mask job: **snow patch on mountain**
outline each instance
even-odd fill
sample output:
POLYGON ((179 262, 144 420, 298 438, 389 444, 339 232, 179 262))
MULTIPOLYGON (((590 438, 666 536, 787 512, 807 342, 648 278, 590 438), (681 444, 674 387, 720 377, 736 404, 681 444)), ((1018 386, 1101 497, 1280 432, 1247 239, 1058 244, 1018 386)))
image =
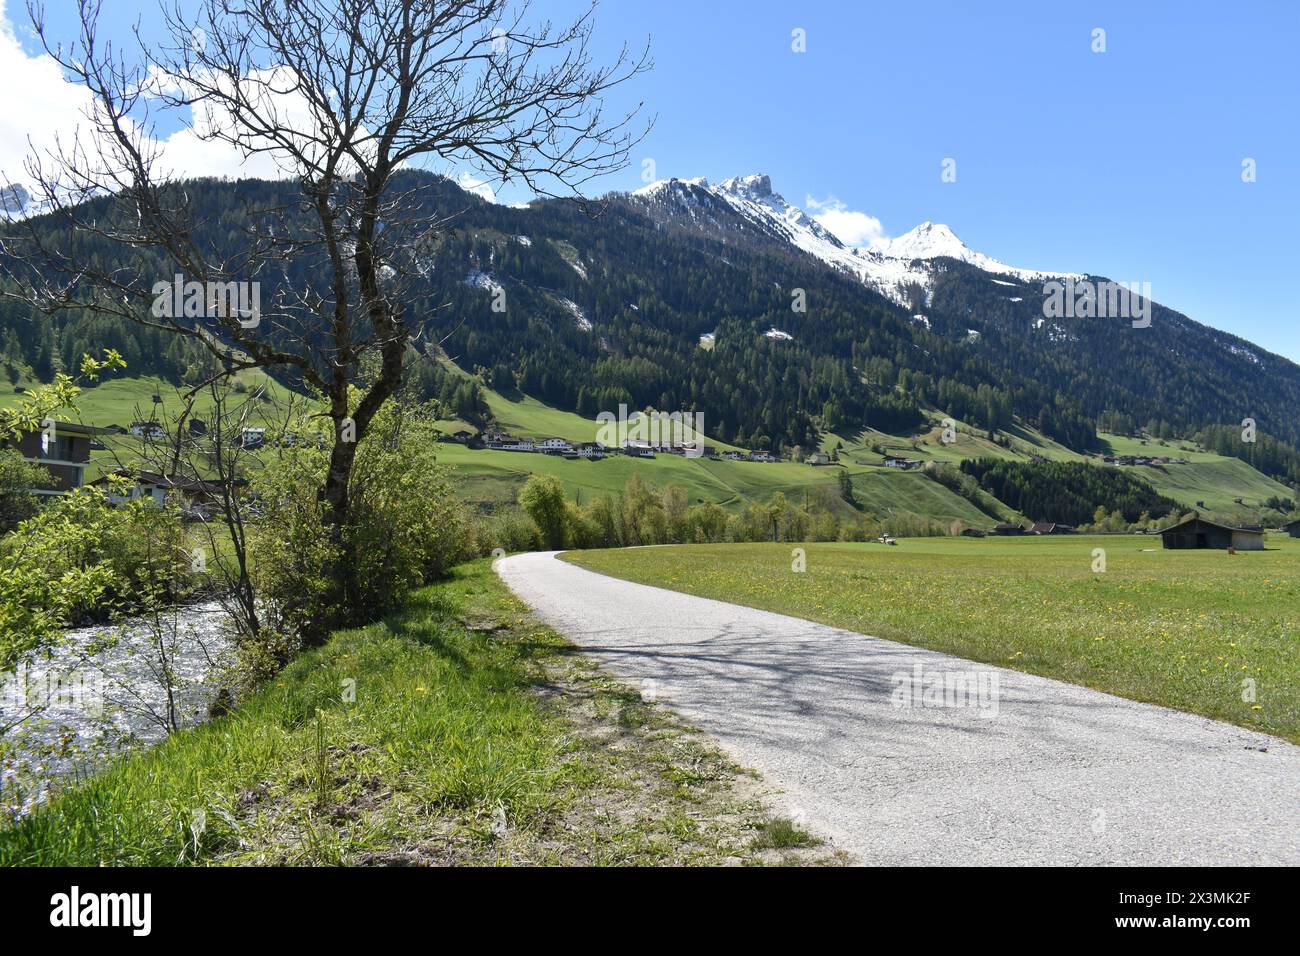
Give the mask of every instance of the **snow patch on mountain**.
POLYGON ((560 305, 568 311, 574 317, 577 327, 582 331, 591 331, 593 327, 591 322, 581 307, 576 303, 565 297, 553 294, 552 298, 560 305))
POLYGON ((503 288, 487 273, 477 269, 471 269, 463 283, 472 288, 488 291, 495 294, 503 288))
POLYGON ((1225 347, 1232 354, 1243 357, 1253 364, 1262 364, 1259 356, 1249 349, 1239 346, 1230 344, 1225 347))

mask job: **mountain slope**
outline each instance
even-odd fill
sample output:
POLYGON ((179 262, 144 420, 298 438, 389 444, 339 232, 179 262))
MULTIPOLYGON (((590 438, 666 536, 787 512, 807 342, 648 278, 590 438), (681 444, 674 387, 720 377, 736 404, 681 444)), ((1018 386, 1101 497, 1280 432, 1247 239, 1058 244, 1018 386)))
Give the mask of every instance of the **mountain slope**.
MULTIPOLYGON (((936 409, 977 429, 1004 432, 1022 423, 1075 450, 1097 447, 1096 428, 1190 435, 1207 426, 1255 418, 1261 432, 1300 442, 1300 366, 1155 304, 1147 329, 1116 319, 1045 320, 1043 282, 1053 274, 1008 266, 965 247, 949 229, 930 222, 875 249, 850 250, 807 214, 781 199, 766 176, 740 177, 712 187, 703 180, 671 180, 609 197, 597 212, 569 201, 539 201, 522 208, 493 205, 439 177, 407 171, 393 188, 417 190, 427 207, 453 218, 429 244, 428 259, 411 288, 419 354, 412 352, 412 385, 428 396, 443 390, 442 353, 504 394, 522 393, 589 419, 620 405, 702 411, 709 434, 742 447, 790 448, 869 428, 900 435, 925 424, 923 409, 936 409), (500 291, 509 307, 502 313, 491 306, 500 291)), ((134 371, 177 377, 198 358, 128 324, 80 314, 45 320, 6 300, 0 304, 4 355, 45 375, 74 363, 81 349, 122 346, 134 371)), ((216 254, 229 254, 250 208, 284 206, 290 183, 201 181, 185 186, 196 209, 215 228, 204 236, 216 254)), ((119 258, 148 275, 171 276, 171 265, 146 251, 104 249, 95 254, 119 258)), ((449 393, 456 403, 482 401, 460 382, 449 393)), ((290 270, 285 281, 310 284, 318 277, 290 270)))

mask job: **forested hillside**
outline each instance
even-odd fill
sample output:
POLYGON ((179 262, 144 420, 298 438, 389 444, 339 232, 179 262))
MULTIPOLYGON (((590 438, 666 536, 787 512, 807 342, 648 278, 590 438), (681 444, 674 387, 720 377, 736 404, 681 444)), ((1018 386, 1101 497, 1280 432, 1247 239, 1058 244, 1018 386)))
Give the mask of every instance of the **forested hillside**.
MULTIPOLYGON (((420 237, 409 318, 420 330, 408 375, 415 392, 445 399, 456 414, 472 420, 485 414, 480 387, 437 368, 442 354, 506 396, 520 392, 589 417, 620 405, 702 411, 710 435, 748 448, 813 446, 824 431, 850 432, 865 426, 900 434, 922 422, 921 407, 935 408, 983 430, 1008 427, 1016 417, 1075 450, 1093 449, 1098 419, 1116 428, 1147 426, 1187 434, 1253 415, 1262 433, 1292 442, 1300 437, 1300 367, 1157 306, 1151 328, 1137 329, 1113 320, 1072 320, 1068 327, 1041 322, 1041 291, 952 260, 942 265, 921 316, 786 243, 737 228, 686 228, 621 195, 596 205, 544 200, 523 208, 493 205, 438 177, 411 171, 394 187, 412 191, 449 220, 438 235, 420 237)), ((43 380, 87 352, 109 344, 123 351, 131 374, 154 373, 178 382, 210 371, 214 362, 195 343, 85 312, 45 317, 10 299, 0 304, 0 349, 11 380, 25 371, 43 380)), ((185 193, 212 254, 235 254, 251 217, 272 215, 293 188, 289 183, 202 181, 186 183, 185 193)), ((171 265, 142 253, 130 266, 169 281, 171 265)), ((313 264, 287 263, 282 275, 260 277, 270 289, 313 264)), ((1281 446, 1268 444, 1270 460, 1286 458, 1281 446)), ((1300 479, 1292 463, 1273 472, 1300 479)))
POLYGON ((974 477, 984 489, 1007 505, 1033 519, 1080 525, 1091 521, 1099 504, 1110 510, 1118 510, 1127 522, 1137 522, 1141 517, 1161 518, 1180 509, 1178 503, 1157 493, 1147 482, 1117 469, 1097 466, 1082 462, 1051 462, 1027 463, 985 458, 962 462, 962 472, 974 477))

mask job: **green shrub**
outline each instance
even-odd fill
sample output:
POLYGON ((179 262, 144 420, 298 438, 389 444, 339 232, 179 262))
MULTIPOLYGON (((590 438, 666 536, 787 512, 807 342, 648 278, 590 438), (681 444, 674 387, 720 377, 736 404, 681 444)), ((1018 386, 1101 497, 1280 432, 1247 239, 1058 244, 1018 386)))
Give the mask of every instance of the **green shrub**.
POLYGON ((188 593, 195 583, 180 521, 174 510, 153 507, 139 500, 114 507, 102 490, 82 487, 66 495, 55 497, 0 542, 0 672, 14 666, 23 655, 43 648, 57 640, 62 629, 176 601, 188 593))
POLYGON ((518 501, 538 529, 544 547, 551 550, 563 549, 567 546, 569 535, 569 516, 563 487, 558 478, 550 475, 532 475, 519 492, 518 501))
MULTIPOLYGON (((436 432, 432 410, 425 406, 403 406, 390 401, 376 415, 359 446, 349 492, 351 520, 335 541, 327 532, 327 506, 318 496, 329 461, 329 443, 300 442, 283 448, 252 486, 262 512, 251 537, 255 585, 261 599, 267 602, 269 625, 284 635, 371 622, 400 604, 417 586, 441 576, 481 545, 464 507, 455 496, 445 470, 436 464, 436 432), (341 590, 327 575, 340 559, 348 562, 347 586, 341 590)), ((315 427, 305 420, 293 426, 302 434, 315 427)))
POLYGON ((41 466, 28 462, 15 450, 0 450, 0 534, 12 531, 23 521, 35 514, 39 505, 38 496, 32 493, 30 489, 43 486, 49 479, 48 472, 41 466))

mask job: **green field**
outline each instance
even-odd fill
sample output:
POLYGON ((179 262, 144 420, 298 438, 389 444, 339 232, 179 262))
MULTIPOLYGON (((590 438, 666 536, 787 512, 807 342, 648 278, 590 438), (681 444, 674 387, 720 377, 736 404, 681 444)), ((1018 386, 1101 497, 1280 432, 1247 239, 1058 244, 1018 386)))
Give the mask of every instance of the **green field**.
POLYGON ((1270 498, 1295 499, 1296 492, 1259 472, 1245 462, 1235 458, 1208 456, 1209 460, 1193 461, 1185 465, 1135 466, 1127 469, 1151 483, 1157 491, 1189 507, 1194 507, 1202 501, 1206 510, 1228 514, 1261 508, 1264 501, 1270 498))
POLYGON ((1158 538, 1128 535, 1009 539, 905 539, 896 546, 842 543, 806 544, 806 573, 791 572, 791 545, 733 544, 574 552, 565 557, 594 571, 791 615, 1057 679, 1258 729, 1300 742, 1300 541, 1272 534, 1265 552, 1229 554, 1223 551, 1163 551, 1158 538), (1106 572, 1092 572, 1095 548, 1105 549, 1106 572), (1243 700, 1246 679, 1254 681, 1256 700, 1243 700))
POLYGON ((1059 460, 1084 460, 1085 456, 1076 453, 1030 428, 1017 424, 999 434, 1013 446, 1008 448, 989 440, 985 431, 954 418, 955 432, 954 441, 947 443, 943 441, 943 415, 931 411, 924 427, 912 436, 893 435, 868 428, 856 433, 842 432, 824 435, 821 448, 828 451, 839 446, 842 461, 879 463, 881 452, 920 460, 956 463, 966 459, 986 457, 1026 460, 1032 455, 1059 460))
MULTIPOLYGON (((156 417, 160 420, 178 415, 184 406, 180 388, 155 376, 113 378, 84 389, 78 401, 78 412, 64 414, 69 418, 88 424, 103 427, 114 425, 126 427, 134 420, 156 417), (162 399, 160 406, 154 402, 155 394, 162 399)), ((264 374, 248 371, 235 377, 249 389, 265 386, 274 404, 287 394, 284 388, 264 374)), ((24 396, 7 380, 0 387, 0 407, 11 407, 19 403, 24 396)), ((194 413, 200 419, 211 413, 212 403, 208 394, 201 392, 195 400, 194 413)), ((32 383, 19 380, 19 387, 32 388, 32 383)))
MULTIPOLYGON (((553 475, 561 480, 571 498, 585 503, 596 496, 618 494, 634 473, 656 487, 678 484, 687 488, 692 501, 711 500, 728 507, 738 507, 751 498, 764 500, 781 491, 797 503, 802 503, 804 495, 819 486, 830 490, 829 498, 847 516, 853 510, 839 498, 836 467, 817 467, 791 462, 764 463, 693 459, 663 454, 652 460, 613 456, 600 461, 568 460, 555 456, 471 449, 446 443, 439 450, 439 462, 453 466, 465 499, 484 505, 511 501, 530 474, 553 475)), ((848 466, 858 502, 879 519, 895 514, 915 514, 947 521, 958 519, 977 527, 991 526, 995 521, 961 497, 918 472, 902 472, 876 467, 848 466)))

